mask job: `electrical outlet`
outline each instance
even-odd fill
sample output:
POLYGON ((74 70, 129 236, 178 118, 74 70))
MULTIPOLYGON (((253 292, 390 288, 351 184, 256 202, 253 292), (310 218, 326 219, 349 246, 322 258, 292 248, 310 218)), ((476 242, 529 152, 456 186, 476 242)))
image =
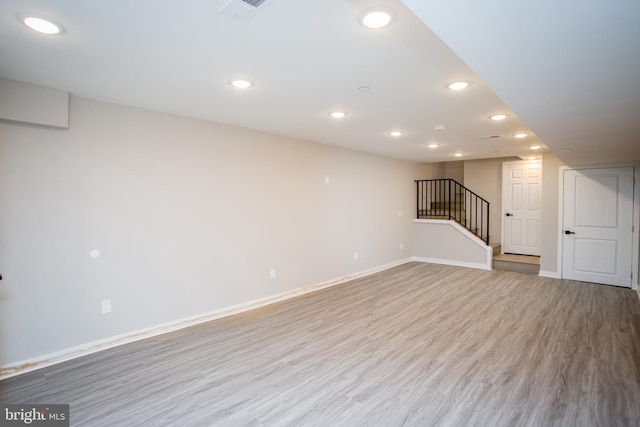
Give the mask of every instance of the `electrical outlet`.
POLYGON ((330 183, 330 178, 329 176, 325 176, 325 183, 328 184, 330 183))
POLYGON ((400 217, 402 216, 402 211, 400 210, 397 211, 397 216, 400 217))
POLYGON ((354 256, 354 260, 357 260, 359 256, 357 251, 356 253, 355 251, 354 256))
POLYGON ((270 277, 271 279, 275 279, 276 277, 276 269, 274 268, 273 267, 270 271, 270 277))
POLYGON ((102 314, 106 314, 111 312, 112 310, 111 299, 101 300, 101 310, 102 314))
POLYGON ((404 245, 402 242, 400 245, 400 250, 403 250, 404 249, 404 245))

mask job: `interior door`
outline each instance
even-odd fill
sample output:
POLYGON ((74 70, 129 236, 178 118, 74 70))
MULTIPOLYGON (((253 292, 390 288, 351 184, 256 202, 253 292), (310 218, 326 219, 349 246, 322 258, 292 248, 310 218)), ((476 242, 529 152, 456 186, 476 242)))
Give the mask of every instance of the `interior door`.
POLYGON ((509 162, 503 164, 503 231, 502 252, 509 253, 540 256, 540 233, 542 174, 541 161, 527 161, 525 162, 509 162))
POLYGON ((631 287, 632 257, 633 205, 633 167, 620 168, 569 170, 564 171, 563 231, 563 249, 562 278, 612 285, 631 287))

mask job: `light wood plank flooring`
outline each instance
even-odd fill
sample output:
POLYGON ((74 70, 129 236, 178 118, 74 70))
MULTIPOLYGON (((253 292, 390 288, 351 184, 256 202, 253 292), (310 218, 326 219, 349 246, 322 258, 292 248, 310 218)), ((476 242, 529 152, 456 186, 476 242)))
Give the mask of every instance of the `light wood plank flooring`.
POLYGON ((362 279, 248 312, 98 353, 0 382, 0 401, 7 403, 70 403, 72 426, 546 426, 640 426, 640 304, 633 290, 499 271, 487 271, 428 264, 410 263, 362 279))

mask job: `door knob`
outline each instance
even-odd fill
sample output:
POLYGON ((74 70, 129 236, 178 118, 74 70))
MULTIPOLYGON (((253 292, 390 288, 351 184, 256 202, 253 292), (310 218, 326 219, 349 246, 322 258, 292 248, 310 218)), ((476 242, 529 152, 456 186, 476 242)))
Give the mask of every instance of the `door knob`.
POLYGON ((510 217, 514 215, 511 213, 506 213, 506 216, 509 217, 510 217))
POLYGON ((569 235, 576 234, 576 233, 569 230, 565 230, 564 234, 565 233, 567 235, 569 235))

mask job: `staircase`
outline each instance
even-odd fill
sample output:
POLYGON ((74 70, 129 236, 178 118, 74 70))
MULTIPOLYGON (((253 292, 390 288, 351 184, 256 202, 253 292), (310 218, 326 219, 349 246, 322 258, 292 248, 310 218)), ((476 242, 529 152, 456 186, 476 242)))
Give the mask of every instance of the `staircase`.
POLYGON ((455 221, 480 238, 485 244, 489 245, 489 202, 453 179, 437 179, 433 180, 417 180, 417 219, 439 219, 455 221))
POLYGON ((508 254, 501 254, 501 245, 497 243, 490 243, 489 226, 489 202, 482 198, 453 179, 437 179, 433 180, 417 180, 417 219, 453 220, 481 239, 484 243, 492 248, 493 253, 492 268, 496 270, 511 271, 529 274, 539 274, 539 257, 508 254))

